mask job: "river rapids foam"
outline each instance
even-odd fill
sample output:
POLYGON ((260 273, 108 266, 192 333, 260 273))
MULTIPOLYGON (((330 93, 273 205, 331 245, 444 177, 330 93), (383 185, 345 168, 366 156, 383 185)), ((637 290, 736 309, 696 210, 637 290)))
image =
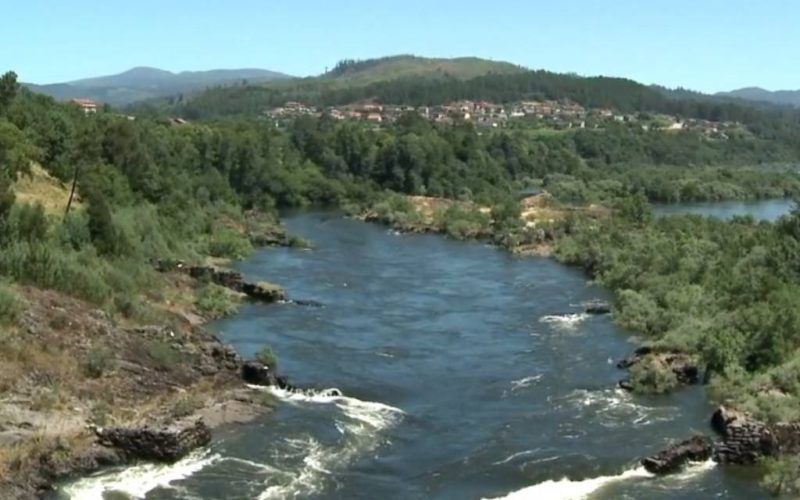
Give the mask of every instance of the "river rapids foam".
POLYGON ((176 482, 186 479, 214 464, 230 461, 265 471, 266 479, 257 498, 263 500, 293 497, 306 497, 320 492, 326 483, 326 477, 362 454, 372 452, 383 443, 379 434, 397 423, 402 418, 403 410, 380 403, 365 401, 345 396, 337 389, 313 390, 285 390, 272 387, 250 386, 255 389, 266 391, 285 402, 298 405, 311 404, 332 405, 336 407, 335 426, 343 438, 335 446, 324 445, 311 436, 283 439, 281 453, 299 458, 300 467, 292 470, 282 468, 278 465, 264 464, 235 457, 228 457, 206 450, 196 451, 174 464, 142 463, 125 468, 105 471, 71 482, 61 488, 61 493, 68 498, 79 500, 103 500, 105 494, 112 492, 121 492, 133 498, 145 498, 147 493, 158 488, 174 488, 176 482))
POLYGON ((103 500, 108 492, 120 492, 134 498, 144 498, 148 492, 161 487, 169 487, 171 483, 187 478, 206 467, 222 459, 221 455, 209 453, 207 449, 191 453, 184 458, 173 464, 165 464, 143 463, 120 470, 107 471, 80 479, 64 487, 62 491, 68 498, 79 500, 103 500))
POLYGON ((563 478, 559 480, 548 480, 519 490, 502 497, 496 497, 495 500, 526 500, 530 499, 565 500, 581 500, 589 498, 592 494, 604 487, 619 482, 633 480, 661 480, 668 481, 672 480, 685 481, 693 478, 709 470, 716 465, 712 460, 691 464, 686 470, 674 476, 666 476, 661 478, 647 471, 642 467, 636 467, 625 471, 618 475, 596 477, 573 481, 567 478, 563 478))
POLYGON ((568 330, 572 330, 576 329, 578 325, 590 317, 590 315, 586 313, 570 313, 572 314, 547 315, 540 318, 539 322, 550 324, 557 328, 568 330))

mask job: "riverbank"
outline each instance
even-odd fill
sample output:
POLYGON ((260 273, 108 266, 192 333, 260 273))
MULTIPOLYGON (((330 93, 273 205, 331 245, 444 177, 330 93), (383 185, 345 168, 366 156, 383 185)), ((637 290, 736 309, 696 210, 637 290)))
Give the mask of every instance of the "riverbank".
MULTIPOLYGON (((272 399, 267 394, 247 388, 242 376, 243 358, 203 327, 204 323, 235 310, 244 299, 275 303, 286 298, 281 288, 268 283, 247 283, 240 274, 208 264, 192 266, 176 262, 159 262, 150 294, 140 305, 149 314, 135 318, 113 315, 87 302, 58 291, 22 285, 13 286, 17 319, 3 330, 0 419, 0 498, 37 498, 63 479, 138 460, 175 461, 208 441, 213 430, 225 424, 244 423, 270 410, 272 399)), ((288 245, 292 241, 281 227, 263 223, 255 233, 260 243, 288 245)))
MULTIPOLYGON (((773 225, 759 223, 760 215, 725 221, 688 215, 655 219, 647 202, 634 198, 618 202, 615 217, 594 217, 579 213, 565 214, 548 227, 551 252, 559 261, 581 267, 594 280, 615 293, 614 318, 623 327, 636 333, 650 352, 623 366, 631 370, 632 380, 623 385, 640 393, 658 393, 675 390, 688 383, 708 381, 712 400, 748 413, 751 421, 786 427, 800 418, 798 390, 785 380, 795 378, 797 362, 786 345, 793 345, 795 322, 783 323, 772 320, 797 307, 788 298, 799 296, 785 270, 792 260, 788 255, 776 256, 796 243, 791 218, 773 225), (787 276, 782 280, 770 280, 769 276, 787 276), (770 261, 759 256, 772 252, 770 261)), ((426 217, 412 198, 407 205, 395 202, 389 211, 369 211, 364 219, 386 223, 402 232, 412 220, 411 228, 423 227, 426 232, 440 232, 459 239, 475 238, 497 243, 513 251, 528 224, 501 224, 499 228, 491 214, 484 210, 483 230, 460 234, 449 230, 447 217, 426 217)), ((741 458, 749 464, 771 456, 781 456, 780 447, 755 449, 756 460, 741 458)), ((770 203, 766 219, 777 219, 770 203)))

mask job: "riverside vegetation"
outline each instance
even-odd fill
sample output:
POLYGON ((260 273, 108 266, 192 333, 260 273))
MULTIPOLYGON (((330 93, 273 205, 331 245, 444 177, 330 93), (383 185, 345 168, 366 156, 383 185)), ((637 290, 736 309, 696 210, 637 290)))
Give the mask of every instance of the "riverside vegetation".
MULTIPOLYGON (((93 115, 19 88, 12 72, 0 79, 0 271, 6 281, 0 288, 0 314, 5 325, 1 356, 4 365, 3 398, 20 399, 31 408, 68 408, 83 396, 68 387, 91 387, 89 412, 107 417, 113 403, 123 410, 112 418, 126 422, 124 402, 107 402, 97 396, 116 369, 110 346, 88 336, 68 373, 44 369, 60 354, 50 337, 31 343, 25 326, 45 296, 65 312, 47 319, 49 328, 69 346, 72 315, 103 311, 103 322, 128 327, 126 342, 144 345, 149 365, 163 372, 183 365, 187 355, 157 335, 137 334, 136 325, 168 323, 188 309, 213 318, 235 310, 235 298, 219 287, 157 272, 155 263, 163 259, 194 261, 242 258, 257 244, 274 241, 274 209, 312 205, 340 206, 401 227, 443 231, 456 238, 484 238, 513 249, 544 249, 564 262, 582 266, 592 277, 616 293, 615 319, 658 349, 686 352, 701 359, 713 396, 770 421, 800 420, 800 328, 798 276, 800 272, 800 211, 772 224, 741 218, 726 222, 688 216, 653 219, 648 201, 688 201, 796 196, 800 191, 800 175, 786 166, 800 160, 800 146, 792 139, 800 128, 800 114, 727 103, 711 104, 688 100, 619 101, 618 82, 570 80, 563 88, 591 104, 594 94, 612 96, 607 104, 649 112, 664 107, 692 117, 721 111, 742 120, 748 131, 725 140, 711 140, 692 132, 662 133, 620 124, 601 129, 545 134, 523 128, 480 132, 468 124, 437 126, 412 114, 381 128, 323 118, 300 118, 284 128, 242 117, 176 125, 150 108, 132 119, 107 108, 93 115), (24 185, 78 186, 71 210, 66 215, 67 189, 60 205, 24 185), (519 192, 546 190, 530 205, 519 204, 519 192), (426 211, 417 209, 423 196, 447 199, 426 211)), ((33 435, 2 454, 0 468, 5 477, 51 448, 36 446, 60 436, 33 435)), ((654 362, 653 369, 634 376, 634 387, 658 392, 678 384, 654 362)), ((513 92, 527 76, 484 76, 498 92, 513 92)), ((180 414, 195 404, 187 396, 180 398, 180 414)), ((545 93, 557 99, 559 80, 555 79, 545 93)), ((177 398, 166 390, 150 403, 177 398)), ((798 470, 779 460, 776 471, 798 470)), ((274 365, 275 355, 265 350, 262 358, 274 365)), ((783 490, 795 488, 795 483, 782 479, 783 490)))

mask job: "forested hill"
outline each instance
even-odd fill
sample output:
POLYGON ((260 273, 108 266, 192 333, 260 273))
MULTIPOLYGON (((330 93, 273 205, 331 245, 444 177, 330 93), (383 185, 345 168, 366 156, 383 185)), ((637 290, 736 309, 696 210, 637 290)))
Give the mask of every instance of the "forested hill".
POLYGON ((74 98, 88 98, 104 103, 115 105, 126 105, 137 101, 203 90, 209 87, 229 86, 246 82, 254 83, 286 79, 291 77, 281 73, 260 69, 243 69, 173 72, 147 67, 137 67, 118 74, 84 79, 61 83, 43 85, 25 84, 31 89, 51 96, 60 100, 66 100, 74 98))
POLYGON ((331 70, 321 76, 325 79, 334 79, 351 84, 361 84, 392 80, 407 77, 440 77, 462 79, 472 78, 489 74, 517 74, 527 71, 523 68, 508 62, 495 61, 473 57, 465 57, 448 59, 444 58, 427 58, 409 55, 400 55, 366 60, 342 60, 331 70))

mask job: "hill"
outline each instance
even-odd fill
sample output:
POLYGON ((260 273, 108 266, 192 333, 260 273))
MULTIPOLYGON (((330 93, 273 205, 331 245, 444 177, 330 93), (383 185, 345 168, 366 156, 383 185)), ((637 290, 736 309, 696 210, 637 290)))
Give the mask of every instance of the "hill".
POLYGON ((448 59, 444 58, 427 58, 409 55, 400 55, 360 61, 352 60, 345 60, 340 62, 329 72, 322 75, 322 79, 331 79, 350 84, 365 84, 411 77, 446 78, 467 79, 490 74, 513 74, 525 72, 525 68, 506 62, 489 60, 473 57, 465 57, 448 59))
POLYGON ((779 105, 800 106, 800 90, 787 90, 771 91, 757 87, 749 87, 726 92, 722 92, 715 94, 719 96, 736 97, 742 99, 753 101, 766 102, 779 105))
POLYGON ((76 98, 87 98, 114 105, 124 105, 143 100, 169 96, 196 91, 216 86, 228 86, 245 83, 258 82, 290 78, 288 75, 263 69, 239 69, 223 70, 172 72, 150 67, 137 67, 119 74, 82 79, 69 82, 43 85, 25 84, 31 89, 61 100, 76 98))

